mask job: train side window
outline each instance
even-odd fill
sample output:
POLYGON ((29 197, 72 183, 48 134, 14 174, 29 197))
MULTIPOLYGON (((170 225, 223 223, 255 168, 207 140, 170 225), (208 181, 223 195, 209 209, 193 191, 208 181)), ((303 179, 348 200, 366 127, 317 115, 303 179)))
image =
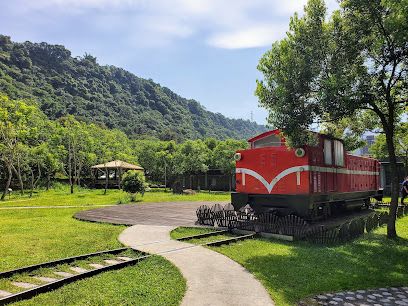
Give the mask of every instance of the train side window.
POLYGON ((342 142, 338 140, 334 140, 334 147, 335 161, 335 165, 343 167, 344 165, 344 147, 342 142))
POLYGON ((324 156, 325 164, 328 165, 332 165, 332 141, 328 139, 325 139, 324 142, 324 156))
POLYGON ((281 141, 281 137, 278 135, 270 135, 260 139, 253 142, 253 148, 274 147, 280 146, 282 145, 281 141))

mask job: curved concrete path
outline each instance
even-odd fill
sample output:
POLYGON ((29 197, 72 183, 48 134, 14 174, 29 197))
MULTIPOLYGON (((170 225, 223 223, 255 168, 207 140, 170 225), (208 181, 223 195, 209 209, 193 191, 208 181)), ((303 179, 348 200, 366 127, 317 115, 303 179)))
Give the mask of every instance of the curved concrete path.
POLYGON ((124 230, 119 237, 119 241, 126 245, 139 250, 163 256, 177 266, 187 281, 187 291, 182 301, 182 306, 199 306, 209 305, 213 306, 230 305, 238 306, 257 305, 274 305, 269 295, 265 289, 249 272, 236 262, 223 255, 201 246, 197 246, 183 242, 176 241, 171 239, 169 233, 176 227, 168 226, 142 225, 135 225, 124 230))

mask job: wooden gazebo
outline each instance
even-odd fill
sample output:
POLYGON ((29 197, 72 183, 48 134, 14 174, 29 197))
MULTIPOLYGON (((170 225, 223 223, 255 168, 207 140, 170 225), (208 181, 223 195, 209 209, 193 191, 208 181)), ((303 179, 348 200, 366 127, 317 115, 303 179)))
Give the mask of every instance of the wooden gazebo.
POLYGON ((100 187, 104 186, 110 188, 114 187, 121 188, 121 181, 123 173, 129 170, 143 171, 145 169, 137 165, 132 164, 119 160, 114 160, 116 161, 111 161, 103 164, 99 164, 91 167, 92 171, 92 175, 95 187, 100 187))

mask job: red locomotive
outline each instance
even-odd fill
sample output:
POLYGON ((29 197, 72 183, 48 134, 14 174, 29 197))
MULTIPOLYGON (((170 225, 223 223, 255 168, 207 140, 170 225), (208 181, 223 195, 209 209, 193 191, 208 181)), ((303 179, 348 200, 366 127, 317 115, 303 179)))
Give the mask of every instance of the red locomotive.
POLYGON ((380 172, 380 163, 375 159, 357 156, 345 152, 343 141, 323 134, 317 134, 318 142, 316 146, 305 146, 295 149, 288 149, 279 130, 271 130, 248 140, 250 144, 250 149, 238 151, 235 155, 236 165, 236 192, 232 194, 232 204, 236 211, 248 204, 257 213, 276 211, 280 215, 293 214, 308 220, 326 218, 343 210, 358 209, 368 205, 371 197, 381 198, 379 170, 380 172))

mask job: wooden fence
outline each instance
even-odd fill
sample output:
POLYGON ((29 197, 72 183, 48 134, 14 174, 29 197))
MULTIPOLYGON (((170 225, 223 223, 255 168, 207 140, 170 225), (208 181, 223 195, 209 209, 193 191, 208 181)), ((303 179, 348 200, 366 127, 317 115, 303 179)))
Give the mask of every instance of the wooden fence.
MULTIPOLYGON (((228 204, 223 207, 219 203, 211 207, 204 205, 199 207, 196 212, 198 221, 201 225, 225 227, 232 229, 238 229, 258 232, 262 232, 290 236, 295 240, 304 240, 318 244, 333 244, 347 242, 373 230, 378 227, 388 223, 389 213, 385 211, 374 211, 370 214, 348 220, 339 225, 317 225, 311 224, 299 217, 293 215, 283 216, 279 216, 273 213, 254 214, 251 210, 247 208, 240 211, 234 211, 232 205, 228 204)), ((408 213, 408 209, 404 207, 398 207, 397 212, 397 217, 401 217, 408 213)))

